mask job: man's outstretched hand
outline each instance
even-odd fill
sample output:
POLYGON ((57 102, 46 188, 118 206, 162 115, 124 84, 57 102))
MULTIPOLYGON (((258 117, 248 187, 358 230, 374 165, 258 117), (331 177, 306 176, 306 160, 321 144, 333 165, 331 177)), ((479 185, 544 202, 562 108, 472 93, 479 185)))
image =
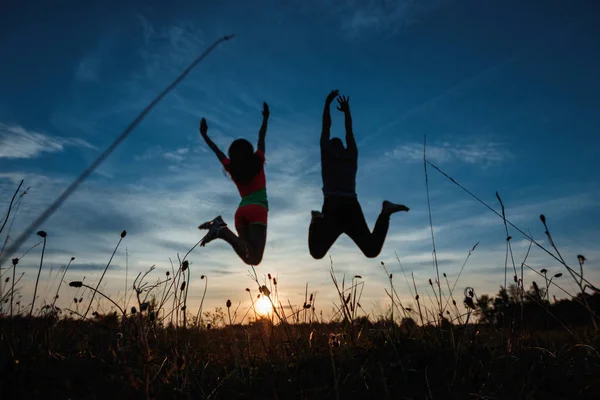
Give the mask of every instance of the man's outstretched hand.
POLYGON ((266 102, 263 102, 263 109, 262 114, 264 119, 268 119, 270 115, 270 113, 268 105, 266 102))
POLYGON ((204 117, 201 119, 200 128, 200 132, 203 137, 206 137, 207 135, 208 128, 207 123, 205 118, 204 117))
POLYGON ((337 109, 340 111, 345 113, 350 112, 349 101, 349 97, 347 96, 340 96, 336 99, 338 100, 338 104, 337 109))
POLYGON ((336 90, 331 91, 328 95, 326 99, 326 104, 330 105, 333 101, 339 94, 339 90, 336 89, 336 90))

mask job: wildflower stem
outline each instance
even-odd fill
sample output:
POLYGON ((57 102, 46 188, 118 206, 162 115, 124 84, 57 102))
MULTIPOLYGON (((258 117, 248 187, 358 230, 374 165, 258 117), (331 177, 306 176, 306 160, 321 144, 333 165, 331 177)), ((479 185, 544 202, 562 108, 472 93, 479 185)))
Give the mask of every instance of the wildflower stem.
POLYGON ((126 270, 125 282, 124 295, 124 308, 126 311, 128 304, 127 292, 128 288, 128 250, 126 246, 126 264, 125 262, 126 270))
POLYGON ((98 282, 96 287, 92 293, 92 297, 90 301, 87 309, 83 316, 84 320, 86 318, 89 311, 93 303, 93 302, 96 292, 98 292, 98 289, 108 268, 109 268, 111 262, 119 246, 123 239, 124 235, 122 233, 121 236, 103 272, 98 282))
POLYGON ((184 322, 184 329, 186 328, 187 322, 187 300, 188 292, 190 284, 190 272, 191 268, 187 267, 188 270, 187 285, 186 284, 183 306, 184 310, 183 314, 184 322))
POLYGON ((35 286, 34 291, 31 308, 29 316, 31 317, 34 309, 34 306, 36 298, 38 285, 42 267, 43 263, 43 259, 46 245, 46 236, 44 232, 43 239, 43 245, 39 268, 35 286))
POLYGON ((205 280, 205 285, 200 305, 198 311, 196 321, 199 330, 201 325, 201 321, 202 315, 203 304, 207 290, 207 285, 208 277, 204 275, 200 278, 205 280))
POLYGON ((72 257, 67 265, 59 282, 55 297, 54 298, 52 305, 53 308, 55 304, 57 299, 58 299, 59 293, 60 288, 66 274, 71 264, 74 259, 74 257, 72 257))
MULTIPOLYGON (((427 169, 426 148, 426 136, 424 136, 424 145, 423 154, 425 177, 427 199, 429 218, 431 234, 433 249, 433 259, 436 272, 437 276, 437 283, 439 291, 439 298, 436 296, 439 302, 439 309, 441 315, 443 313, 442 302, 442 297, 440 281, 439 275, 439 271, 435 241, 432 218, 430 197, 429 190, 429 185, 427 169)), ((435 288, 434 291, 435 294, 435 288)))
POLYGON ((12 321, 13 313, 13 305, 14 291, 15 283, 16 267, 18 260, 19 259, 15 259, 14 258, 12 267, 13 269, 12 279, 11 286, 11 294, 10 307, 11 319, 12 321))
POLYGON ((24 181, 25 180, 21 180, 20 184, 18 185, 17 189, 13 195, 10 203, 3 223, 1 227, 0 228, 0 234, 2 233, 9 218, 15 198, 19 191, 24 181))
POLYGON ((82 287, 88 288, 89 289, 103 297, 113 304, 121 313, 121 314, 125 315, 125 310, 119 306, 116 302, 111 299, 111 298, 100 291, 88 285, 82 283, 82 287))

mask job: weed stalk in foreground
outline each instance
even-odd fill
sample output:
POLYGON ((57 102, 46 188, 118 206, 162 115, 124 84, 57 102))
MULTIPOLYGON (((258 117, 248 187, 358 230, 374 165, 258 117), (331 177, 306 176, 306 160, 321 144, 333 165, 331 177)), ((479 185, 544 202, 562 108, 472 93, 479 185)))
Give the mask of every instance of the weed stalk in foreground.
POLYGON ((43 238, 43 245, 38 273, 36 280, 34 292, 32 302, 31 309, 29 315, 31 318, 34 308, 34 306, 36 298, 38 285, 41 272, 43 263, 43 259, 46 245, 47 236, 46 232, 42 231, 38 231, 37 235, 43 238))
POLYGON ((60 280, 58 286, 52 305, 53 310, 56 302, 56 301, 59 297, 59 293, 62 283, 69 268, 71 264, 75 259, 75 257, 71 257, 69 262, 66 267, 60 280))
MULTIPOLYGON (((443 318, 442 293, 441 289, 439 269, 437 257, 437 253, 433 226, 431 208, 428 174, 427 169, 426 146, 426 135, 424 135, 424 139, 423 158, 424 163, 425 179, 427 198, 428 210, 430 226, 432 243, 433 249, 433 258, 434 266, 436 271, 437 279, 436 283, 437 283, 439 294, 436 298, 438 300, 440 320, 441 325, 441 318, 443 318)), ((434 292, 435 295, 435 289, 432 288, 434 292)))
POLYGON ((596 321, 596 317, 595 313, 591 309, 589 305, 585 291, 587 287, 589 287, 597 291, 597 289, 586 281, 583 276, 583 262, 586 258, 582 256, 578 256, 581 274, 577 280, 576 276, 579 275, 567 265, 555 244, 547 225, 546 221, 546 217, 542 214, 540 215, 540 219, 543 224, 545 229, 545 233, 548 238, 549 242, 552 247, 556 252, 562 263, 567 269, 571 275, 573 279, 579 288, 582 297, 586 308, 590 316, 593 325, 596 332, 598 331, 598 326, 596 321), (583 283, 586 282, 586 285, 583 283))
POLYGON ((86 311, 83 315, 84 320, 85 319, 93 303, 94 298, 96 293, 97 292, 101 282, 102 282, 104 276, 111 263, 114 256, 119 246, 123 239, 126 235, 126 231, 124 230, 120 233, 120 238, 102 274, 99 280, 95 289, 92 293, 92 296, 90 302, 86 311))

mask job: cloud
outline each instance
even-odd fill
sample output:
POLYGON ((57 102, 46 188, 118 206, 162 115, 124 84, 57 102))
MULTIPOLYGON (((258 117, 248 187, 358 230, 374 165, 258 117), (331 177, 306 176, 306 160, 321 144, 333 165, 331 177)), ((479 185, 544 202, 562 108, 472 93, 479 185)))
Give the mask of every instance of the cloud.
POLYGON ((190 149, 186 147, 182 147, 174 150, 166 150, 161 146, 154 146, 147 149, 143 154, 134 156, 134 160, 139 161, 144 161, 153 160, 161 158, 170 161, 178 163, 183 161, 190 152, 190 149))
POLYGON ((42 175, 26 173, 27 172, 2 172, 0 175, 0 184, 4 180, 9 180, 12 184, 16 185, 22 180, 28 181, 25 187, 30 186, 47 185, 55 182, 54 180, 48 177, 42 175))
POLYGON ((339 19, 342 33, 349 38, 356 39, 360 36, 385 33, 394 34, 408 26, 418 23, 423 17, 442 6, 443 0, 425 0, 421 1, 407 0, 347 0, 342 2, 325 2, 331 10, 339 19))
POLYGON ((74 270, 81 271, 100 271, 105 269, 106 268, 106 264, 98 263, 90 263, 80 264, 76 262, 74 262, 70 265, 69 270, 76 271, 74 270))
POLYGON ((37 132, 32 131, 28 131, 19 126, 9 126, 2 124, 0 126, 0 158, 32 158, 37 156, 43 152, 59 152, 63 150, 63 145, 60 141, 37 132))
POLYGON ((148 20, 147 18, 141 15, 138 15, 137 18, 139 20, 142 30, 143 37, 144 41, 144 43, 146 46, 150 44, 151 39, 154 33, 154 29, 152 25, 148 20))
POLYGON ((77 66, 75 72, 75 77, 78 81, 87 82, 93 82, 97 81, 100 69, 100 63, 98 58, 94 56, 83 59, 77 66))
MULTIPOLYGON (((424 242, 429 243, 431 240, 431 232, 430 227, 426 227, 418 228, 414 227, 409 231, 394 233, 387 236, 386 242, 389 243, 400 242, 398 243, 415 242, 424 242)), ((441 232, 446 230, 446 227, 438 226, 434 226, 434 234, 437 235, 441 232)))
POLYGON ((80 82, 97 82, 100 76, 102 67, 105 62, 110 59, 115 45, 121 40, 122 34, 117 27, 109 27, 98 40, 96 46, 90 51, 79 61, 75 67, 74 75, 76 80, 80 82))
MULTIPOLYGON (((500 143, 491 141, 487 142, 479 141, 478 142, 456 143, 451 143, 445 142, 438 145, 427 145, 426 151, 427 159, 436 164, 446 164, 452 162, 457 162, 485 167, 502 163, 514 155, 500 143)), ((423 145, 418 143, 409 143, 411 144, 400 145, 393 150, 385 153, 387 157, 409 163, 423 162, 423 145)))
POLYGON ((140 15, 138 18, 140 25, 143 40, 140 48, 137 54, 145 61, 145 79, 153 79, 165 73, 180 73, 181 68, 188 65, 197 55, 205 44, 204 36, 203 32, 192 23, 185 22, 163 26, 156 28, 153 25, 146 17, 140 15))
POLYGON ((164 157, 169 160, 177 162, 181 162, 185 159, 185 155, 189 153, 189 148, 179 148, 179 149, 172 151, 167 152, 163 154, 163 158, 164 157))
POLYGON ((52 137, 35 131, 31 131, 17 125, 7 125, 0 122, 0 158, 18 159, 21 158, 34 158, 39 156, 43 153, 47 153, 62 152, 66 146, 90 148, 95 149, 97 148, 81 138, 75 138, 71 139, 59 137, 52 137))

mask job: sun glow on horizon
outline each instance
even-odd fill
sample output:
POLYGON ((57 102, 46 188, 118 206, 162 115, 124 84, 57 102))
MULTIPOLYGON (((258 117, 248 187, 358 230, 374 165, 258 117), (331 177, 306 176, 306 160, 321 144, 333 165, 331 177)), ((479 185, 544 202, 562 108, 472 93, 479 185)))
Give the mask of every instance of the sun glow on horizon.
POLYGON ((267 297, 263 296, 261 296, 255 303, 255 307, 257 314, 262 315, 260 316, 265 316, 269 315, 272 311, 272 306, 271 302, 267 297))

